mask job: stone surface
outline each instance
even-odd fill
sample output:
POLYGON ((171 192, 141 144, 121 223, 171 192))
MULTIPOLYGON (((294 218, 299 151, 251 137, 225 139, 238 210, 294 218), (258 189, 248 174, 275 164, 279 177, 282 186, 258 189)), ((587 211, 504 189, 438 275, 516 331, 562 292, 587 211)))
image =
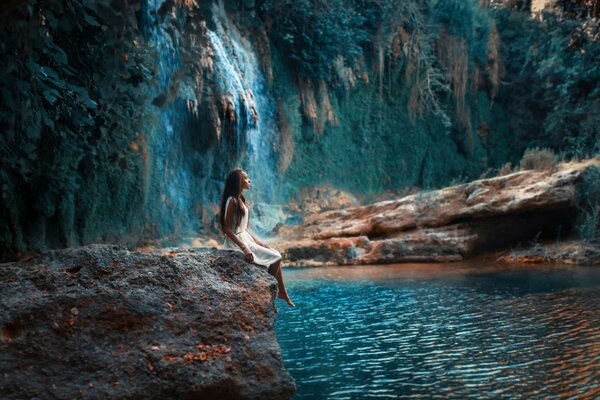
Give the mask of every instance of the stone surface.
POLYGON ((193 249, 144 253, 130 252, 119 246, 93 245, 87 247, 50 252, 28 260, 0 265, 0 305, 3 311, 0 320, 0 399, 42 398, 64 399, 81 398, 230 399, 291 399, 295 390, 293 380, 283 367, 281 353, 274 331, 274 310, 272 305, 276 291, 276 280, 264 269, 247 263, 232 251, 193 249))
POLYGON ((510 245, 539 235, 550 236, 566 232, 571 229, 576 217, 578 180, 587 167, 600 165, 600 160, 589 160, 585 162, 564 164, 557 172, 529 170, 516 172, 508 175, 479 180, 442 189, 414 194, 399 199, 380 202, 368 205, 318 213, 306 216, 303 225, 279 230, 281 239, 278 245, 291 265, 367 264, 424 261, 450 261, 461 260, 480 250, 495 246, 510 245))
POLYGON ((330 185, 319 185, 314 187, 304 189, 294 198, 289 206, 292 210, 296 209, 301 211, 305 215, 326 211, 355 206, 360 204, 358 199, 350 193, 333 187, 330 185))
POLYGON ((488 218, 438 227, 426 227, 399 232, 392 235, 372 238, 366 236, 330 238, 321 240, 306 238, 298 240, 281 241, 274 244, 283 254, 287 266, 321 266, 347 264, 372 264, 410 262, 446 262, 464 260, 479 250, 526 241, 535 236, 540 230, 552 233, 557 223, 567 227, 573 217, 569 209, 562 212, 539 212, 494 218, 488 218), (521 229, 513 229, 516 225, 521 229))
POLYGON ((511 264, 537 264, 542 263, 547 264, 551 263, 556 264, 585 265, 600 265, 600 244, 586 243, 579 241, 568 241, 560 243, 537 243, 526 248, 517 248, 506 253, 502 253, 496 260, 511 264))

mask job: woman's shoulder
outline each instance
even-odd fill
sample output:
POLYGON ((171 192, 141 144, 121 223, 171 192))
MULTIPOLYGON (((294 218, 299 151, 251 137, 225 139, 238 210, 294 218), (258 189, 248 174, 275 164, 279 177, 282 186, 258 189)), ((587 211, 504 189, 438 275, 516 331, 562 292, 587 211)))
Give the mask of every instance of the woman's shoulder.
POLYGON ((226 209, 227 209, 230 203, 237 205, 237 200, 234 196, 230 196, 227 198, 226 205, 226 209))

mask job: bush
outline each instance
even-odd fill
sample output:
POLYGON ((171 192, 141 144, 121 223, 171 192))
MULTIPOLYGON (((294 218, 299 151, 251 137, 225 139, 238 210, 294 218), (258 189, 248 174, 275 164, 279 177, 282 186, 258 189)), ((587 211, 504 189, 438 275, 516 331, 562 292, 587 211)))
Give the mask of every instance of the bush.
POLYGON ((314 0, 266 0, 260 9, 272 20, 272 30, 273 36, 282 49, 289 63, 296 68, 299 76, 309 78, 330 79, 334 73, 335 60, 341 57, 352 66, 357 59, 362 55, 361 45, 368 40, 368 35, 364 28, 364 18, 357 11, 353 2, 346 0, 334 0, 327 2, 322 2, 314 0))
POLYGON ((598 205, 589 212, 584 212, 583 216, 580 223, 578 224, 577 229, 580 239, 585 242, 596 243, 600 243, 600 206, 598 205))
POLYGON ((502 166, 498 172, 497 176, 502 176, 510 174, 513 172, 512 165, 509 161, 502 166))
POLYGON ((541 171, 546 170, 553 171, 556 169, 558 162, 558 157, 551 150, 544 148, 538 148, 537 147, 526 150, 520 162, 520 170, 539 170, 541 171))
POLYGON ((496 102, 506 107, 508 118, 515 137, 514 144, 516 148, 542 146, 565 153, 566 158, 588 158, 600 150, 600 118, 597 111, 600 103, 600 90, 597 83, 600 79, 600 65, 597 60, 600 53, 600 26, 595 18, 577 17, 576 13, 545 12, 538 18, 531 18, 530 14, 508 10, 502 7, 492 8, 501 41, 501 56, 504 66, 503 84, 496 102))
POLYGON ((577 190, 579 215, 576 225, 577 231, 581 240, 585 242, 600 243, 600 168, 595 166, 589 168, 583 173, 577 186, 577 190))

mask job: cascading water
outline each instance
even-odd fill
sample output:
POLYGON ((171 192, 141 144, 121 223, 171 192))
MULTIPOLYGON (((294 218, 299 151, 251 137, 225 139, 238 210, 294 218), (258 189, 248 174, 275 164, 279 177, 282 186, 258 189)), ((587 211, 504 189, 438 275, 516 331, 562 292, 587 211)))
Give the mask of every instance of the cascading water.
POLYGON ((252 46, 226 17, 222 3, 214 8, 216 31, 209 31, 208 35, 215 54, 215 75, 223 91, 223 95, 231 96, 234 106, 237 129, 238 159, 243 168, 247 171, 253 181, 252 198, 256 206, 253 224, 259 232, 265 233, 272 229, 275 223, 281 221, 280 210, 275 207, 260 207, 260 204, 271 204, 278 201, 278 182, 276 156, 274 147, 279 133, 275 119, 275 105, 267 90, 265 79, 260 69, 252 46))
MULTIPOLYGON (((191 136, 199 134, 193 131, 186 132, 186 115, 194 114, 202 122, 202 115, 197 115, 199 101, 191 91, 179 88, 173 93, 171 81, 181 68, 180 51, 183 41, 172 23, 181 17, 172 12, 164 13, 166 0, 147 0, 142 5, 142 25, 148 43, 154 46, 159 57, 157 65, 159 84, 149 96, 149 103, 158 98, 168 98, 158 106, 148 104, 156 118, 149 125, 148 144, 150 152, 150 184, 147 204, 149 221, 158 221, 159 236, 185 234, 198 229, 197 205, 216 204, 224 177, 213 176, 214 171, 221 171, 213 163, 222 162, 209 147, 203 155, 195 154, 186 146, 184 136, 191 136), (198 161, 201 156, 200 168, 198 161)), ((278 202, 276 156, 274 148, 278 135, 274 102, 267 92, 266 83, 251 45, 231 22, 221 4, 214 4, 213 14, 216 30, 206 32, 214 54, 214 69, 212 77, 216 84, 214 101, 230 101, 233 109, 227 117, 233 123, 235 132, 235 154, 231 154, 231 158, 247 171, 252 180, 252 190, 249 196, 254 203, 252 225, 260 233, 267 233, 284 218, 279 207, 263 205, 278 202)))
MULTIPOLYGON (((190 219, 188 215, 191 205, 190 172, 186 165, 182 149, 182 143, 179 131, 180 116, 186 107, 180 98, 161 107, 148 104, 154 112, 155 121, 149 124, 148 144, 151 156, 151 174, 149 186, 150 195, 146 205, 149 210, 149 219, 157 222, 158 234, 162 236, 166 234, 177 234, 192 230, 194 226, 189 223, 190 219)), ((154 92, 149 94, 149 102, 164 95, 170 83, 171 76, 179 67, 179 58, 177 36, 168 34, 159 11, 165 0, 147 0, 142 6, 142 25, 149 44, 155 47, 159 57, 157 68, 159 83, 154 92)))

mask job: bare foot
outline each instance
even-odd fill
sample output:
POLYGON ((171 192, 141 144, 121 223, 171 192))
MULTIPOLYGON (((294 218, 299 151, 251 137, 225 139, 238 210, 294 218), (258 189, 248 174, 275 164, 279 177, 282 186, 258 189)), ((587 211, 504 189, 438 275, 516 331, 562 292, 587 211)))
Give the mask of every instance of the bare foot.
POLYGON ((278 298, 283 299, 288 305, 292 307, 296 307, 294 303, 291 300, 287 294, 288 293, 279 293, 278 296, 278 298))

